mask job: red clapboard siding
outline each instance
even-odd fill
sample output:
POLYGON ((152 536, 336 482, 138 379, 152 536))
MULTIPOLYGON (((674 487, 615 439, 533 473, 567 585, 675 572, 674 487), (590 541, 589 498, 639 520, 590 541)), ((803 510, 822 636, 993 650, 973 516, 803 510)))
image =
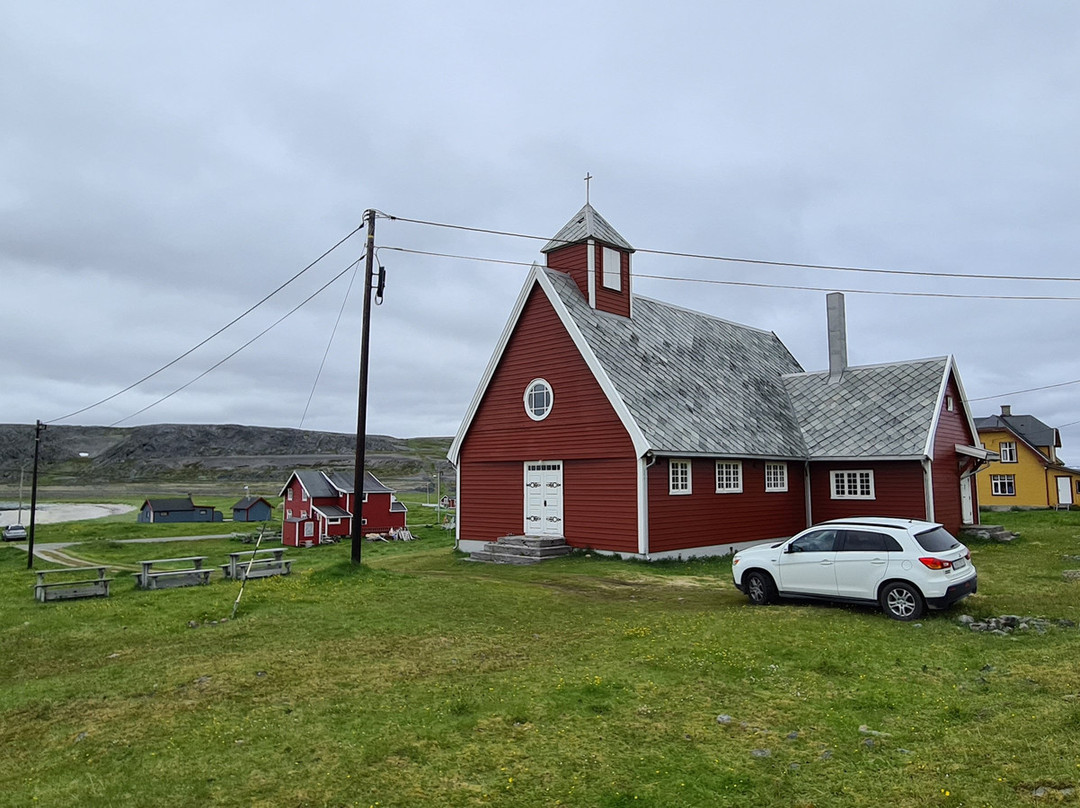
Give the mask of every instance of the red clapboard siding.
POLYGON ((716 493, 716 463, 710 459, 692 460, 692 495, 670 495, 669 490, 669 460, 661 457, 649 470, 648 479, 649 552, 661 552, 695 547, 791 536, 806 527, 803 466, 801 462, 788 462, 788 492, 765 492, 764 460, 742 460, 743 493, 716 493))
POLYGON ((503 536, 520 534, 523 530, 524 516, 524 472, 522 462, 514 461, 487 462, 480 460, 466 460, 463 452, 460 464, 458 495, 459 507, 457 517, 460 538, 464 540, 491 541, 503 536))
POLYGON ((634 457, 633 445, 624 427, 542 291, 534 288, 470 426, 461 450, 463 461, 521 460, 634 457), (524 408, 524 394, 529 383, 536 378, 545 378, 553 389, 554 402, 550 415, 542 421, 531 421, 524 408))
MULTIPOLYGON (((933 469, 934 518, 954 534, 958 533, 962 525, 962 509, 960 495, 960 468, 955 448, 957 444, 969 446, 978 445, 978 440, 971 434, 964 405, 954 378, 950 377, 946 390, 946 398, 943 402, 933 446, 933 469), (946 406, 950 397, 954 404, 954 409, 951 413, 946 406)), ((971 484, 974 513, 979 512, 976 487, 973 480, 971 484)))
POLYGON ((612 549, 615 545, 636 548, 636 461, 632 441, 542 290, 533 288, 464 439, 460 452, 459 529, 461 539, 487 541, 524 530, 524 461, 561 460, 564 464, 564 536, 571 545, 612 549), (547 380, 553 389, 554 402, 550 415, 542 421, 532 421, 525 412, 524 396, 527 385, 538 376, 547 380), (616 526, 599 524, 612 518, 616 526), (621 535, 629 524, 629 536, 621 535))
POLYGON ((919 519, 927 519, 924 489, 924 477, 922 465, 917 461, 892 461, 888 462, 820 462, 811 464, 811 495, 813 504, 812 521, 816 523, 832 519, 869 515, 919 519), (875 500, 831 499, 830 470, 871 469, 874 473, 875 500))
POLYGON ((588 299, 588 249, 586 244, 575 244, 566 247, 557 249, 547 254, 547 266, 551 268, 568 274, 575 282, 585 299, 588 299))
MULTIPOLYGON (((602 283, 603 263, 603 243, 597 242, 594 247, 595 295, 595 307, 599 310, 614 313, 626 317, 630 317, 630 254, 619 249, 621 283, 618 291, 605 288, 602 283)), ((576 244, 548 253, 547 260, 548 267, 567 273, 573 279, 585 298, 588 299, 588 248, 586 244, 576 244)))
POLYGON ((634 553, 638 552, 637 531, 637 461, 633 456, 621 459, 574 460, 564 463, 564 536, 569 544, 574 547, 599 549, 621 553, 634 553))
POLYGON ((595 299, 595 307, 599 310, 613 313, 626 317, 630 317, 630 303, 629 254, 620 250, 620 265, 621 289, 617 291, 603 287, 602 279, 602 245, 598 244, 596 250, 597 273, 595 299))

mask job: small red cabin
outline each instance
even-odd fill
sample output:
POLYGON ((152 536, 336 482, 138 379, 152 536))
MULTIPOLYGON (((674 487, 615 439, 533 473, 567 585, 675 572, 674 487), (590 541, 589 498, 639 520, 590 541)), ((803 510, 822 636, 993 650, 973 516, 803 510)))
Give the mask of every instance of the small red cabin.
MULTIPOLYGON (((309 546, 351 535, 355 501, 353 479, 342 472, 323 472, 315 470, 299 470, 293 472, 280 494, 283 498, 282 544, 290 546, 309 546)), ((364 472, 362 533, 384 533, 405 527, 407 510, 404 504, 396 500, 393 490, 385 486, 371 472, 364 472)))

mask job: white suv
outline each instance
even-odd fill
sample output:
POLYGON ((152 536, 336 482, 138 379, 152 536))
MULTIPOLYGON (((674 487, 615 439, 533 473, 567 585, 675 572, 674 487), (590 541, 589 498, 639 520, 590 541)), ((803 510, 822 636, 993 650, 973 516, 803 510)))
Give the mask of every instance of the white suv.
POLYGON ((878 517, 862 517, 829 521, 810 528, 778 544, 753 546, 737 553, 733 560, 734 585, 755 605, 767 604, 779 597, 816 598, 838 601, 877 603, 890 618, 907 621, 921 618, 927 607, 943 609, 976 591, 977 577, 968 549, 939 524, 924 521, 878 517))

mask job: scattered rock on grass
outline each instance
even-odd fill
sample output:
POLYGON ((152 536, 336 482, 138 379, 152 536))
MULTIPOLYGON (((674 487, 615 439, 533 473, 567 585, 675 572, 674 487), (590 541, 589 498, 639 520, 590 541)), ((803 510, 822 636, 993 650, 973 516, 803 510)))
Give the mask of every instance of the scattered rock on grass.
POLYGON ((973 632, 992 633, 1003 637, 1016 632, 1034 631, 1040 634, 1045 633, 1050 627, 1067 628, 1072 628, 1076 625, 1074 621, 1066 619, 1060 619, 1054 620, 1049 618, 1013 615, 1004 615, 978 620, 970 615, 960 615, 957 621, 960 626, 966 626, 973 632))

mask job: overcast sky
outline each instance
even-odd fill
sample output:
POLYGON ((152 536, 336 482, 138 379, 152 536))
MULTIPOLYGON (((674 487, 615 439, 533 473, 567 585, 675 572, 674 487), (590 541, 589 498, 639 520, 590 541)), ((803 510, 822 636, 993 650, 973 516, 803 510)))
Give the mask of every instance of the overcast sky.
MULTIPOLYGON (((525 3, 189 2, 185 4, 0 0, 0 422, 54 421, 115 393, 178 357, 283 283, 361 224, 367 207, 394 216, 551 237, 583 206, 588 171, 593 205, 634 247, 774 261, 956 274, 1047 276, 1067 281, 1013 281, 817 270, 636 254, 635 273, 846 291, 850 363, 868 364, 954 354, 975 416, 995 414, 1004 403, 1062 429, 1065 459, 1080 464, 1080 384, 1016 393, 1080 379, 1080 4, 1073 2, 563 2, 525 3), (1042 301, 979 299, 977 295, 1073 298, 1042 301), (936 297, 865 294, 884 291, 964 296, 936 297)), ((384 303, 372 313, 369 432, 405 436, 454 434, 527 273, 527 267, 412 254, 391 247, 521 262, 539 261, 542 242, 378 219, 375 239, 389 278, 384 303)), ((242 322, 141 386, 60 424, 237 423, 354 432, 363 276, 349 272, 234 358, 155 407, 128 417, 187 383, 265 329, 361 256, 362 231, 242 322)), ((637 278, 635 292, 776 332, 807 371, 826 367, 825 292, 637 278)))

